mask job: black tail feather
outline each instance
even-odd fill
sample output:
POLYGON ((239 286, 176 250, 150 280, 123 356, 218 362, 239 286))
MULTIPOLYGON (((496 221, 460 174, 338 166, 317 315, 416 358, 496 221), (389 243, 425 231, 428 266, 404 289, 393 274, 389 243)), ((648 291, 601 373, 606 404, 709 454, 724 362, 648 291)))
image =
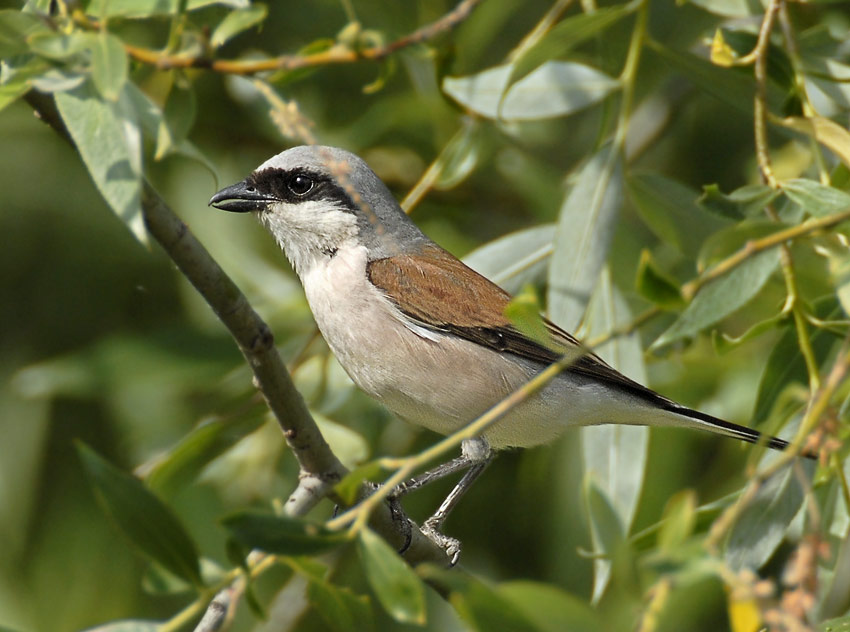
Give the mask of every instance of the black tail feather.
MULTIPOLYGON (((751 443, 763 445, 775 450, 786 450, 790 444, 786 441, 777 437, 767 435, 747 427, 732 423, 699 411, 673 404, 667 408, 668 411, 703 422, 709 426, 709 430, 713 429, 717 433, 751 443)), ((810 459, 818 459, 818 454, 803 450, 800 455, 810 459)))

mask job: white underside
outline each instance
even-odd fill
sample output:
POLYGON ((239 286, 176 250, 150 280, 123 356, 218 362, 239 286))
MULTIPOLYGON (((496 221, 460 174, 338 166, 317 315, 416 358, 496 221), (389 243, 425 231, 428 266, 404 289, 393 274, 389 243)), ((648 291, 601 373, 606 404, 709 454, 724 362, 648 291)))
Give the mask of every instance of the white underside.
MULTIPOLYGON (((470 422, 529 380, 539 368, 512 355, 502 354, 462 339, 423 328, 410 323, 365 276, 366 252, 363 246, 342 245, 334 257, 315 258, 301 268, 301 276, 308 300, 322 334, 343 367, 357 385, 403 419, 443 434, 449 434, 470 422)), ((662 411, 639 399, 601 384, 563 373, 540 393, 518 406, 484 433, 493 448, 526 447, 549 442, 570 426, 610 423, 695 426, 693 421, 673 413, 662 411)))

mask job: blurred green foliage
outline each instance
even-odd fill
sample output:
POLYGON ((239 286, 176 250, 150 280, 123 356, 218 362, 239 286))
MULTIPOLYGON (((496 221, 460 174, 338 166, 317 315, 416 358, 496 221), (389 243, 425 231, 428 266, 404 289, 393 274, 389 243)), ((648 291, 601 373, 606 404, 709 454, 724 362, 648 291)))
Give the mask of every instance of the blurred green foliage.
MULTIPOLYGON (((0 13, 0 189, 4 198, 0 215, 0 625, 15 630, 75 630, 119 620, 171 622, 188 606, 199 616, 211 595, 194 593, 191 582, 217 586, 239 568, 226 526, 236 510, 272 507, 296 486, 297 466, 251 383, 251 374, 226 331, 140 224, 139 187, 145 176, 239 285, 272 328, 281 353, 334 451, 348 467, 382 456, 411 454, 435 442, 436 436, 405 426, 357 391, 318 339, 299 285, 272 240, 252 222, 207 208, 210 194, 307 136, 360 153, 402 200, 413 188, 414 218, 436 242, 474 265, 533 304, 535 287, 554 319, 592 342, 643 317, 636 331, 609 341, 598 351, 630 376, 691 407, 789 436, 804 414, 826 455, 817 471, 798 465, 767 480, 752 502, 709 549, 710 532, 758 468, 762 450, 695 432, 617 428, 575 430, 551 447, 502 454, 447 522, 447 533, 464 541, 463 570, 415 569, 445 595, 425 587, 371 531, 355 542, 294 549, 254 580, 236 605, 231 630, 411 629, 424 618, 425 629, 640 630, 805 629, 850 610, 847 426, 848 223, 833 222, 815 233, 803 223, 849 210, 850 17, 843 2, 779 3, 765 63, 764 101, 771 115, 767 151, 776 181, 763 182, 754 145, 756 79, 746 55, 756 46, 766 9, 746 0, 610 3, 489 0, 426 38, 377 60, 354 59, 450 14, 452 2, 298 2, 103 0, 84 2, 5 2, 0 13), (34 117, 24 98, 28 90, 54 95, 77 149, 34 117), (279 55, 315 60, 323 54, 350 58, 284 70, 239 73, 208 60, 251 63, 279 55), (787 251, 752 252, 714 281, 703 276, 747 245, 797 227, 787 251), (142 506, 156 530, 111 515, 142 506), (75 441, 145 481, 142 487, 85 448, 80 460, 75 441)), ((405 509, 417 520, 428 516, 449 488, 445 481, 405 498, 405 509)), ((296 545, 319 535, 296 522, 296 545)), ((309 516, 318 522, 332 515, 327 501, 309 516)), ((249 529, 246 544, 269 541, 249 529)))

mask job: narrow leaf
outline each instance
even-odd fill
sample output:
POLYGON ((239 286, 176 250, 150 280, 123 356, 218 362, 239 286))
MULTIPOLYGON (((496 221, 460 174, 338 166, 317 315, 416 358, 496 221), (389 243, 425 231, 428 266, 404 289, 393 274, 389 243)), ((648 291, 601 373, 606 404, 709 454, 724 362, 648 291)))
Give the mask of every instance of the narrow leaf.
POLYGON ((547 61, 564 56, 584 42, 600 33, 619 20, 633 11, 637 4, 633 2, 622 6, 600 8, 590 13, 584 13, 564 19, 554 27, 534 45, 525 51, 513 61, 506 88, 511 86, 547 61))
POLYGON ((332 531, 317 523, 255 510, 244 510, 229 515, 221 519, 221 523, 239 543, 250 549, 258 549, 271 553, 286 555, 312 555, 332 549, 347 541, 349 537, 344 533, 332 531))
POLYGON ((94 38, 94 44, 92 48, 92 80, 99 93, 106 99, 115 102, 121 93, 128 76, 129 59, 120 38, 105 31, 101 31, 99 35, 94 38))
MULTIPOLYGON (((599 490, 610 500, 619 524, 627 531, 633 520, 642 489, 647 460, 649 432, 645 426, 612 425, 585 427, 581 429, 582 451, 586 480, 592 480, 594 489, 599 490)), ((608 267, 603 270, 587 311, 585 339, 605 334, 631 321, 631 315, 625 299, 612 283, 608 267)), ((613 339, 596 349, 600 356, 615 368, 639 382, 646 382, 646 373, 640 340, 636 333, 613 339)), ((599 599, 610 578, 611 560, 597 559, 594 563, 594 599, 599 599)))
POLYGON ((547 629, 539 625, 534 618, 526 614, 520 606, 510 596, 502 595, 500 589, 494 588, 471 575, 455 569, 449 570, 431 565, 422 565, 417 569, 423 577, 433 585, 439 586, 443 593, 448 593, 448 599, 468 628, 475 632, 487 632, 501 630, 508 630, 512 632, 540 632, 547 629))
POLYGON ((698 205, 705 210, 721 217, 737 220, 759 213, 781 193, 777 189, 764 185, 747 185, 736 190, 727 195, 721 192, 717 184, 703 186, 703 193, 697 201, 698 205))
POLYGON ((658 547, 660 551, 669 554, 674 552, 683 545, 685 541, 691 534, 694 528, 696 521, 697 500, 696 493, 689 489, 677 493, 669 499, 665 507, 661 526, 658 535, 658 547))
POLYGON ((657 348, 683 338, 694 335, 724 318, 748 302, 765 284, 779 263, 779 250, 774 248, 755 255, 734 268, 727 274, 710 282, 701 289, 677 320, 653 343, 652 348, 657 348))
POLYGON ((845 165, 850 166, 850 131, 830 119, 820 116, 810 117, 790 117, 778 120, 780 124, 788 128, 805 134, 813 138, 833 152, 845 165))
POLYGON ((684 301, 676 283, 660 270, 653 261, 649 250, 644 249, 641 253, 636 279, 636 289, 640 295, 664 309, 681 309, 684 305, 684 301))
POLYGON ((508 600, 543 632, 597 632, 604 629, 604 625, 599 615, 585 601, 550 584, 528 581, 514 581, 501 584, 496 589, 499 595, 508 600))
POLYGON ((78 442, 77 450, 103 508, 118 526, 141 551, 179 577, 197 586, 202 584, 197 550, 195 544, 171 510, 137 479, 113 466, 84 444, 78 442))
POLYGON ((800 206, 809 214, 816 217, 821 217, 844 211, 850 210, 850 194, 833 187, 826 186, 813 180, 805 179, 793 179, 782 183, 782 189, 791 200, 800 206))
POLYGON ((466 264, 513 295, 527 284, 534 284, 545 279, 548 261, 553 251, 553 243, 555 232, 555 225, 547 224, 509 234, 486 244, 471 252, 463 259, 466 264))
POLYGON ((364 595, 357 595, 345 588, 340 588, 322 579, 309 578, 307 594, 308 598, 315 609, 331 630, 338 632, 349 632, 354 630, 367 632, 376 629, 369 598, 364 595))
POLYGON ((265 5, 260 4, 241 9, 229 13, 216 28, 211 36, 210 43, 213 48, 217 48, 235 36, 247 30, 263 21, 267 17, 268 10, 265 5))
POLYGON ((663 175, 649 173, 629 176, 627 183, 629 194, 641 217, 647 225, 661 240, 674 246, 687 256, 694 256, 707 236, 730 223, 716 216, 706 213, 696 203, 699 193, 676 181, 663 175))
POLYGON ((117 621, 84 630, 83 632, 158 632, 162 627, 162 622, 145 620, 127 620, 123 621, 117 621))
POLYGON ((74 91, 56 93, 57 107, 97 187, 112 209, 141 241, 145 239, 145 230, 142 222, 140 201, 141 185, 141 137, 132 103, 124 95, 116 102, 107 101, 98 97, 90 83, 85 83, 74 91))
POLYGON ((368 581, 378 600, 389 615, 398 622, 419 625, 424 625, 426 619, 424 587, 420 579, 400 556, 379 536, 368 529, 361 529, 358 540, 358 551, 368 581))
POLYGON ((443 90, 456 101, 468 109, 487 118, 508 121, 535 120, 567 115, 599 101, 619 87, 619 83, 614 79, 588 66, 572 62, 548 62, 512 86, 502 100, 511 71, 511 66, 499 66, 472 76, 462 77, 446 77, 443 82, 443 90))
MULTIPOLYGON (((737 570, 745 568, 758 569, 768 560, 782 541, 790 523, 799 510, 803 500, 804 491, 800 482, 801 473, 810 481, 813 474, 815 465, 810 461, 799 460, 772 477, 760 487, 754 499, 747 506, 739 517, 728 537, 725 554, 727 562, 733 569, 737 570)), ((765 456, 768 461, 778 457, 774 454, 770 453, 765 456)))
POLYGON ((582 168, 560 211, 559 221, 555 237, 555 247, 549 270, 548 304, 550 316, 555 322, 569 330, 575 330, 582 317, 605 261, 621 205, 623 184, 621 158, 611 145, 605 145, 582 168))

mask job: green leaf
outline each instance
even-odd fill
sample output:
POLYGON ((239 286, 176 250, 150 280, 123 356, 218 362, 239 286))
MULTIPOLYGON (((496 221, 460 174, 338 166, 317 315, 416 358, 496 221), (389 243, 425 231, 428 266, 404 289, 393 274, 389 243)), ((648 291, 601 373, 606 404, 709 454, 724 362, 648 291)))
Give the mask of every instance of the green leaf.
POLYGON ((334 486, 334 490, 347 505, 352 505, 357 498, 358 492, 362 484, 378 476, 383 469, 379 461, 373 461, 364 464, 352 470, 338 483, 334 486))
MULTIPOLYGON (((584 482, 583 491, 585 506, 590 525, 591 535, 595 554, 613 558, 625 542, 625 531, 617 512, 607 495, 595 484, 592 477, 587 476, 584 482)), ((594 602, 601 596, 594 591, 594 602)))
MULTIPOLYGON (((808 375, 805 361, 800 351, 796 330, 792 327, 787 327, 784 333, 774 345, 765 367, 759 383, 758 393, 751 424, 757 427, 768 418, 779 396, 791 384, 807 385, 808 375)), ((827 329, 817 328, 811 333, 811 342, 818 364, 824 360, 838 337, 827 329)), ((833 320, 840 317, 841 310, 834 297, 830 296, 816 302, 813 307, 813 313, 818 319, 833 320)))
POLYGON ((84 630, 83 632, 158 632, 162 626, 162 622, 145 620, 127 620, 123 621, 117 621, 84 630))
POLYGON ((191 85, 184 81, 175 81, 169 94, 157 130, 156 148, 153 159, 158 161, 172 153, 178 151, 180 144, 184 142, 194 122, 197 107, 195 93, 191 85))
POLYGON ((307 597, 315 609, 331 630, 337 632, 365 631, 375 630, 375 622, 368 596, 355 594, 346 588, 340 588, 324 580, 311 577, 308 584, 307 597))
POLYGON ((533 287, 528 286, 513 298, 505 308, 504 314, 515 328, 533 340, 544 346, 552 346, 552 341, 549 331, 544 322, 541 313, 542 308, 533 287))
MULTIPOLYGON (((823 592, 824 597, 819 610, 819 618, 834 617, 846 612, 850 609, 850 530, 849 528, 839 542, 834 564, 834 572, 823 592)), ((847 619, 847 631, 850 632, 850 617, 847 619)))
POLYGON ((437 160, 439 173, 433 187, 440 190, 448 190, 463 182, 473 171, 479 163, 483 145, 482 127, 474 120, 465 124, 461 129, 442 150, 437 160))
POLYGON ((817 632, 850 632, 850 615, 821 622, 817 627, 817 632))
POLYGON ((251 549, 258 549, 271 553, 285 555, 314 555, 337 547, 348 540, 348 536, 344 533, 329 530, 321 524, 298 519, 255 510, 242 510, 229 515, 221 519, 221 523, 238 542, 251 549))
MULTIPOLYGON (((87 13, 101 18, 110 17, 139 18, 177 14, 180 6, 184 4, 184 0, 92 0, 88 4, 87 13)), ((184 7, 190 11, 213 5, 219 5, 239 9, 247 8, 250 4, 249 0, 187 0, 184 7)))
POLYGON ((486 632, 502 630, 513 632, 540 632, 548 628, 538 626, 533 618, 529 616, 508 596, 503 596, 500 591, 470 575, 456 569, 449 570, 426 564, 417 568, 421 576, 432 584, 439 586, 442 593, 448 593, 448 600, 469 628, 475 632, 486 632))
POLYGON ((669 554, 673 553, 682 546, 693 531, 696 521, 697 500, 696 493, 692 490, 688 489, 677 493, 670 498, 665 507, 661 525, 657 537, 659 551, 669 554))
POLYGON ((117 100, 122 91, 128 75, 129 61, 122 42, 118 37, 102 30, 95 40, 92 49, 92 80, 99 93, 106 99, 113 102, 117 100))
POLYGON ((112 209, 141 241, 146 237, 142 219, 140 200, 142 176, 141 163, 141 136, 134 109, 125 91, 116 102, 103 100, 96 95, 89 82, 72 91, 57 93, 56 100, 58 109, 97 187, 112 209))
POLYGON ((33 53, 52 60, 65 60, 83 51, 91 48, 93 41, 98 38, 87 33, 77 32, 67 34, 59 32, 48 31, 46 32, 38 32, 29 38, 30 49, 33 53))
POLYGON ((574 185, 561 208, 555 239, 555 248, 549 268, 547 305, 551 319, 568 330, 575 330, 583 315, 593 289, 597 284, 599 275, 608 256, 608 251, 622 203, 622 158, 612 145, 605 145, 581 169, 574 185))
MULTIPOLYGON (((781 543, 792 520, 802 505, 804 490, 801 485, 799 468, 803 469, 805 478, 811 480, 816 465, 812 461, 802 460, 792 466, 786 467, 763 484, 735 522, 726 543, 725 557, 731 568, 735 570, 746 568, 757 569, 767 562, 781 543)), ((765 460, 769 462, 779 456, 774 453, 767 453, 765 460)))
POLYGON ((234 419, 216 419, 203 422, 180 440, 177 445, 170 449, 166 455, 155 462, 145 477, 148 485, 162 495, 170 496, 196 477, 204 466, 263 424, 262 415, 241 415, 234 419))
POLYGON ((261 22, 266 18, 268 11, 267 7, 261 4, 257 4, 244 9, 240 9, 229 13, 219 24, 213 32, 210 41, 210 45, 216 49, 235 36, 249 29, 255 25, 261 22))
POLYGON ((505 92, 511 69, 509 65, 492 68, 475 75, 464 77, 446 77, 443 82, 443 90, 453 99, 471 111, 488 118, 507 121, 536 120, 568 115, 601 100, 620 86, 618 81, 591 67, 573 62, 548 62, 515 84, 505 92))
POLYGON ((32 36, 39 33, 50 34, 50 30, 41 18, 31 13, 27 13, 14 9, 0 10, 0 57, 5 59, 30 51, 30 46, 28 39, 32 36))
MULTIPOLYGON (((683 50, 674 50, 659 44, 655 44, 648 50, 659 55, 663 61, 700 89, 726 103, 751 116, 753 108, 753 96, 755 92, 755 83, 751 74, 742 74, 733 69, 719 67, 704 59, 683 50)), ((648 58, 646 64, 653 63, 648 58)))
POLYGON ((602 618, 585 601, 551 584, 521 580, 502 583, 496 589, 498 594, 513 604, 540 632, 597 632, 605 628, 602 618))
POLYGON ((791 200, 800 206, 809 214, 815 217, 822 217, 850 210, 850 194, 832 187, 826 186, 815 181, 807 179, 793 179, 782 183, 782 189, 791 200))
POLYGON ((653 303, 664 309, 681 309, 684 305, 684 300, 676 283, 659 269, 653 261, 649 250, 644 249, 641 253, 636 278, 636 288, 639 294, 653 303))
POLYGON ((721 217, 738 220, 748 216, 753 216, 761 211, 776 198, 780 195, 779 191, 766 185, 747 185, 738 189, 727 195, 721 192, 717 184, 703 186, 703 193, 697 201, 698 205, 705 210, 721 217))
MULTIPOLYGON (((721 320, 741 307, 757 294, 767 281, 779 263, 779 251, 777 247, 761 252, 745 260, 726 274, 704 285, 679 317, 650 347, 655 349, 683 338, 692 336, 721 320)), ((760 234, 766 230, 772 232, 783 227, 774 223, 754 223, 745 226, 739 225, 717 234, 716 238, 706 243, 704 250, 715 249, 719 246, 730 250, 754 234, 760 234)))
POLYGON ((137 479, 112 465, 83 443, 77 442, 77 451, 104 509, 117 525, 140 550, 174 574, 196 586, 202 586, 198 555, 195 544, 171 510, 137 479))
POLYGON ((789 117, 779 121, 780 125, 807 135, 831 150, 845 165, 850 166, 850 131, 829 119, 818 115, 809 117, 789 117))
POLYGON ((817 252, 825 256, 828 262, 831 281, 840 304, 844 311, 845 315, 850 315, 850 251, 845 240, 837 235, 827 235, 819 239, 816 248, 817 252))
POLYGON ((358 539, 358 552, 368 581, 378 600, 389 615, 398 622, 419 625, 424 625, 426 618, 424 588, 420 579, 400 556, 379 536, 368 529, 361 529, 358 539))
POLYGON ((28 92, 31 88, 25 80, 19 80, 11 83, 0 85, 0 111, 28 92))
POLYGON ((696 203, 698 196, 697 192, 668 177, 657 174, 648 174, 631 175, 626 181, 630 197, 641 217, 647 225, 661 240, 674 246, 685 255, 692 256, 696 253, 706 237, 729 223, 705 212, 696 203))
POLYGON ((485 276, 513 295, 527 284, 539 282, 545 279, 548 261, 553 251, 553 243, 555 232, 555 224, 545 224, 505 235, 478 248, 465 256, 463 260, 468 266, 485 276))
POLYGON ((679 3, 683 5, 686 1, 714 14, 727 17, 738 17, 742 18, 764 14, 764 8, 762 4, 759 0, 685 0, 679 3))
POLYGON ((597 35, 634 10, 638 4, 633 2, 622 6, 601 8, 589 13, 584 13, 564 19, 543 36, 538 42, 524 52, 513 61, 505 89, 511 86, 547 61, 564 56, 582 43, 597 35))
MULTIPOLYGON (((592 480, 594 488, 604 494, 610 500, 618 522, 626 531, 632 523, 641 493, 647 464, 649 433, 647 427, 612 424, 581 428, 581 445, 586 480, 592 480)), ((632 317, 625 299, 612 282, 608 267, 603 270, 587 311, 585 339, 606 334, 630 322, 632 317)), ((615 337, 594 350, 612 366, 639 382, 646 382, 646 372, 639 335, 635 333, 627 336, 615 337)), ((598 600, 609 582, 612 560, 598 559, 594 563, 594 578, 593 599, 598 600)))

